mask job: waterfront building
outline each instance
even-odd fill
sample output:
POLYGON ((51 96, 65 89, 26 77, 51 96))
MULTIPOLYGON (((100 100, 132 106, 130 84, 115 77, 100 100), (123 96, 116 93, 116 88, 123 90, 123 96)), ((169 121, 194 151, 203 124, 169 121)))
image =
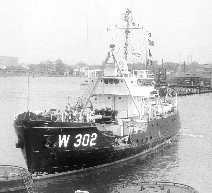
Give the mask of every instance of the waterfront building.
POLYGON ((18 57, 6 56, 0 56, 0 65, 3 66, 7 67, 10 66, 17 66, 18 64, 18 57))

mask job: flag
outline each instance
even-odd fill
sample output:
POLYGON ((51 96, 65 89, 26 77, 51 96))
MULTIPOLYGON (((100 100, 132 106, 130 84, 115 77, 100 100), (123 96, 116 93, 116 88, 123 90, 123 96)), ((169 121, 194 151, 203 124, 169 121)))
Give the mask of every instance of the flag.
POLYGON ((154 46, 154 41, 153 41, 149 39, 148 38, 148 43, 150 46, 154 46))
POLYGON ((148 66, 152 66, 153 65, 153 61, 151 59, 147 59, 146 64, 148 66))
POLYGON ((149 57, 153 57, 152 56, 150 49, 149 50, 149 57))

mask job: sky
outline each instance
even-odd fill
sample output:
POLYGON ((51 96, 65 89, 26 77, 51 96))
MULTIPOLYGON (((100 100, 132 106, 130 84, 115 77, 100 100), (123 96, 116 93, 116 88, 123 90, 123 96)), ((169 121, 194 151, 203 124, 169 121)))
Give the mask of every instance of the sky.
POLYGON ((17 56, 20 62, 27 63, 39 63, 40 61, 61 59, 67 64, 75 64, 76 62, 83 61, 91 64, 100 64, 105 58, 107 54, 109 44, 114 43, 123 34, 116 32, 107 32, 107 28, 121 23, 121 20, 126 8, 131 8, 135 22, 149 30, 152 34, 152 39, 156 42, 153 51, 153 58, 160 62, 163 57, 163 61, 184 62, 197 61, 200 63, 207 63, 212 62, 212 0, 112 0, 0 0, 0 56, 17 56))

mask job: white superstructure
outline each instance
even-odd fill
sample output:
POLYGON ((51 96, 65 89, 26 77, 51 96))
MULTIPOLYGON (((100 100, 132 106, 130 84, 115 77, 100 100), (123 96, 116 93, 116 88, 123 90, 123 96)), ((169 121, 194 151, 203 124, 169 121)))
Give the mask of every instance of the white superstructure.
POLYGON ((142 80, 139 76, 136 76, 128 71, 127 65, 125 64, 120 65, 120 64, 116 59, 113 52, 114 48, 113 46, 108 54, 108 57, 105 64, 104 71, 104 76, 99 78, 96 83, 93 90, 91 99, 93 104, 97 109, 106 108, 110 108, 118 112, 118 117, 121 118, 138 117, 142 116, 144 113, 143 107, 146 99, 151 98, 152 94, 155 90, 153 85, 145 85, 141 86, 140 84, 142 80))

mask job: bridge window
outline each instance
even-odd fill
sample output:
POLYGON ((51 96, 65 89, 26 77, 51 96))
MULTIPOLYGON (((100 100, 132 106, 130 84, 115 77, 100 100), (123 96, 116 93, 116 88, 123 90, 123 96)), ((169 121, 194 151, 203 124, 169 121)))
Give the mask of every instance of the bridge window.
POLYGON ((109 79, 109 83, 112 84, 113 84, 113 79, 109 79))

